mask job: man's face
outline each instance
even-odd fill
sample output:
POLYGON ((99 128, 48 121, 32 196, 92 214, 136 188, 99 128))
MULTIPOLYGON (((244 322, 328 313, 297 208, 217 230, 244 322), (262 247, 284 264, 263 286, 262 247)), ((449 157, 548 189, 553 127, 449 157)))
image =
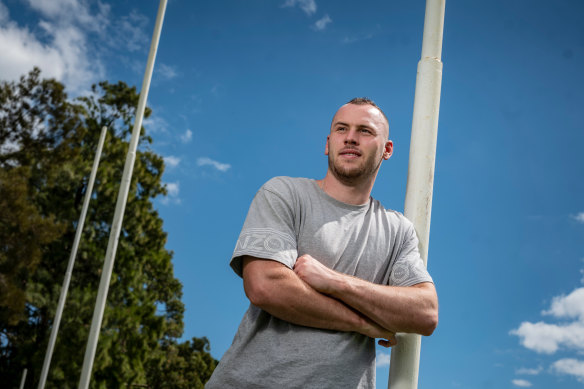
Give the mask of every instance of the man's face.
POLYGON ((370 105, 346 104, 339 109, 335 115, 331 127, 331 131, 327 139, 325 154, 328 155, 329 169, 336 178, 347 184, 353 184, 371 178, 375 176, 383 159, 388 159, 391 155, 393 146, 392 142, 387 140, 388 136, 388 127, 384 117, 378 109, 370 105))

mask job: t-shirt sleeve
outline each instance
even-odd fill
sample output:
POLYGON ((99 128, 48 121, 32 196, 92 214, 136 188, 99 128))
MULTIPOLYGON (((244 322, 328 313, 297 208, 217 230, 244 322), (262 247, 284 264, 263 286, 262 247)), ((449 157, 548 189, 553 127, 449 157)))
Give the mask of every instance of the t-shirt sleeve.
POLYGON ((389 285, 394 286, 410 286, 424 282, 433 282, 421 258, 418 247, 418 239, 413 224, 406 219, 404 237, 395 262, 393 265, 389 280, 389 285))
POLYGON ((268 181, 256 194, 252 202, 232 256, 230 264, 234 271, 241 277, 242 273, 242 256, 247 255, 277 261, 292 269, 297 258, 297 242, 294 227, 294 215, 292 199, 286 199, 270 187, 268 181))

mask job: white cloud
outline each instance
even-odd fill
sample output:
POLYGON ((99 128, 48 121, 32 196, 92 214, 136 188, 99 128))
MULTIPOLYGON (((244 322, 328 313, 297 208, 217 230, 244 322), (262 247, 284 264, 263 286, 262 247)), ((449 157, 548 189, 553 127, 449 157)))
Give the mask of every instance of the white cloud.
POLYGON ((179 157, 171 156, 166 156, 162 159, 164 159, 165 164, 169 166, 170 167, 174 167, 178 166, 181 160, 179 157))
POLYGON ((376 367, 385 367, 390 365, 390 361, 391 357, 390 354, 386 353, 378 353, 378 354, 376 357, 376 367))
POLYGON ((111 13, 111 6, 100 0, 95 1, 83 0, 25 0, 24 3, 37 15, 37 26, 28 26, 20 25, 10 18, 7 7, 0 2, 0 70, 0 74, 3 80, 16 80, 35 66, 42 70, 42 77, 56 79, 66 85, 68 90, 74 95, 87 92, 91 84, 106 78, 105 66, 102 59, 106 55, 114 54, 122 63, 128 59, 124 57, 127 52, 142 49, 146 52, 149 46, 149 36, 145 31, 149 19, 135 11, 124 17, 114 17, 111 13))
POLYGON ((168 193, 169 196, 174 197, 178 196, 179 192, 179 182, 173 182, 175 183, 170 182, 172 183, 167 183, 166 185, 168 193))
MULTIPOLYGON (((87 45, 85 33, 73 26, 63 27, 43 23, 42 25, 53 37, 53 44, 55 48, 59 53, 63 66, 64 73, 62 80, 67 86, 72 88, 77 91, 89 87, 88 80, 96 81, 98 77, 103 76, 102 64, 98 61, 94 62, 90 61, 87 45)), ((46 65, 41 65, 42 70, 46 65)))
POLYGON ((552 364, 552 370, 558 373, 563 374, 571 375, 578 379, 579 382, 584 382, 584 361, 569 358, 565 358, 557 361, 552 364))
POLYGON ((521 379, 515 379, 511 381, 515 386, 522 387, 530 387, 533 385, 529 381, 521 379))
POLYGON ((28 5, 33 9, 38 12, 44 17, 51 20, 60 25, 71 25, 76 24, 84 26, 84 28, 93 31, 103 31, 108 24, 109 6, 98 2, 99 11, 93 14, 87 1, 79 0, 53 0, 49 1, 43 0, 27 0, 28 5))
POLYGON ((510 331, 510 334, 521 337, 520 343, 525 347, 539 353, 552 354, 562 347, 569 348, 584 352, 584 323, 575 322, 567 325, 548 324, 543 322, 532 323, 530 322, 523 322, 518 329, 510 331))
POLYGON ((579 318, 580 321, 584 323, 584 287, 580 288, 577 288, 568 295, 564 295, 553 298, 550 310, 541 312, 546 315, 551 315, 560 318, 579 318))
POLYGON ((180 188, 179 182, 171 182, 165 184, 167 191, 167 196, 166 196, 161 199, 161 203, 165 205, 172 203, 176 204, 180 204, 181 202, 180 198, 177 196, 179 196, 180 188))
POLYGON ((584 212, 581 212, 575 215, 571 215, 571 217, 575 220, 580 223, 584 223, 584 212))
MULTIPOLYGON (((579 354, 584 354, 584 287, 574 289, 570 294, 557 296, 553 298, 549 309, 542 311, 542 315, 546 315, 562 321, 554 324, 540 321, 536 323, 524 322, 517 329, 511 330, 510 334, 518 336, 523 346, 538 353, 553 354, 558 351, 574 350, 579 354)), ((584 382, 584 361, 571 358, 565 358, 556 361, 551 365, 550 370, 556 373, 574 376, 579 382, 584 382)), ((517 374, 537 375, 544 369, 540 366, 535 369, 522 368, 517 370, 517 374)))
POLYGON ((85 90, 104 75, 103 66, 88 44, 88 33, 102 31, 107 25, 109 7, 99 3, 97 12, 92 12, 87 2, 72 0, 58 0, 52 1, 28 0, 27 4, 41 16, 34 34, 28 27, 22 27, 11 20, 5 6, 0 4, 0 19, 2 23, 0 30, 0 73, 4 80, 15 80, 35 66, 41 68, 43 77, 54 78, 64 83, 70 91, 77 93, 85 90))
POLYGON ((281 6, 284 7, 294 7, 297 5, 309 16, 313 15, 316 12, 317 8, 316 2, 313 0, 286 0, 286 2, 281 6))
POLYGON ((53 77, 57 79, 62 79, 65 72, 65 64, 57 48, 42 44, 27 28, 20 28, 10 21, 5 27, 0 27, 0 52, 3 54, 0 57, 0 73, 4 80, 16 80, 25 72, 31 70, 33 66, 37 66, 42 67, 45 77, 53 77))
POLYGON ((192 137, 192 131, 189 129, 187 129, 185 133, 180 136, 180 138, 183 143, 187 143, 191 141, 192 137))
MULTIPOLYGON (((116 21, 112 29, 118 32, 117 33, 108 35, 109 45, 112 47, 122 47, 131 52, 135 52, 142 49, 146 52, 149 48, 149 37, 146 32, 146 28, 149 19, 134 9, 130 14, 121 18, 120 20, 116 21)), ((144 72, 144 64, 141 64, 140 71, 144 72)))
POLYGON ((371 34, 350 36, 345 36, 341 42, 341 43, 346 44, 350 44, 361 41, 368 40, 374 37, 374 33, 369 33, 371 34))
POLYGON ((164 79, 169 80, 174 78, 178 76, 178 74, 175 68, 175 67, 161 63, 157 65, 157 72, 160 77, 164 79))
POLYGON ((202 157, 197 159, 197 164, 198 166, 202 166, 209 165, 222 172, 224 172, 228 170, 231 166, 231 165, 223 163, 218 162, 206 157, 202 157))
POLYGON ((313 27, 316 31, 321 31, 325 29, 328 24, 332 22, 332 20, 327 13, 326 15, 317 21, 315 23, 313 27))
POLYGON ((537 368, 520 368, 516 370, 516 374, 521 375, 537 375, 544 369, 540 366, 537 368))
POLYGON ((159 116, 152 115, 148 118, 143 120, 143 125, 149 132, 156 133, 166 133, 167 131, 168 123, 163 118, 159 116))
POLYGON ((554 297, 549 309, 541 312, 544 315, 552 316, 557 319, 572 319, 572 321, 564 322, 558 324, 548 323, 542 321, 534 323, 530 322, 524 322, 516 329, 510 331, 510 334, 518 336, 521 344, 525 347, 538 353, 552 354, 563 348, 575 350, 579 352, 584 352, 584 288, 577 288, 567 295, 562 295, 554 297))
POLYGON ((9 11, 7 7, 1 2, 0 3, 0 24, 9 20, 9 11))

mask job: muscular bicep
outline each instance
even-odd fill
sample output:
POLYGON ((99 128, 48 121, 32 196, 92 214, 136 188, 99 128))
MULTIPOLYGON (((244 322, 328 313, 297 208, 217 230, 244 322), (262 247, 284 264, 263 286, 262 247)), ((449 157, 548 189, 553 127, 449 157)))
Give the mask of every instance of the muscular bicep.
POLYGON ((423 309, 427 312, 427 316, 431 318, 428 320, 432 323, 428 326, 432 329, 426 333, 427 335, 431 334, 438 324, 438 314, 439 308, 437 292, 434 283, 430 282, 425 282, 413 285, 412 284, 411 288, 416 288, 424 292, 424 298, 421 299, 421 304, 423 309))
POLYGON ((429 304, 433 306, 437 309, 438 305, 438 299, 437 294, 434 283, 430 282, 423 282, 411 286, 411 288, 415 288, 419 289, 423 291, 427 297, 427 300, 429 304))
POLYGON ((268 299, 273 296, 276 289, 282 286, 281 284, 291 281, 291 277, 297 278, 293 271, 283 264, 277 261, 249 256, 242 257, 243 275, 243 284, 246 295, 254 305, 261 307, 266 304, 268 299))

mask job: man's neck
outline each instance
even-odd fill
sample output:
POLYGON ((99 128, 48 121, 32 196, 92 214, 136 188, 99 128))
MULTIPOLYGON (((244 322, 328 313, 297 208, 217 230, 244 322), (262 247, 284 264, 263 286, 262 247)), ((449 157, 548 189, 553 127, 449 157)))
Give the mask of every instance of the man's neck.
POLYGON ((349 184, 344 183, 339 180, 328 170, 324 179, 316 181, 322 190, 330 196, 337 200, 348 204, 357 205, 361 205, 366 204, 369 200, 370 196, 375 180, 376 175, 367 180, 364 180, 360 182, 349 184))

